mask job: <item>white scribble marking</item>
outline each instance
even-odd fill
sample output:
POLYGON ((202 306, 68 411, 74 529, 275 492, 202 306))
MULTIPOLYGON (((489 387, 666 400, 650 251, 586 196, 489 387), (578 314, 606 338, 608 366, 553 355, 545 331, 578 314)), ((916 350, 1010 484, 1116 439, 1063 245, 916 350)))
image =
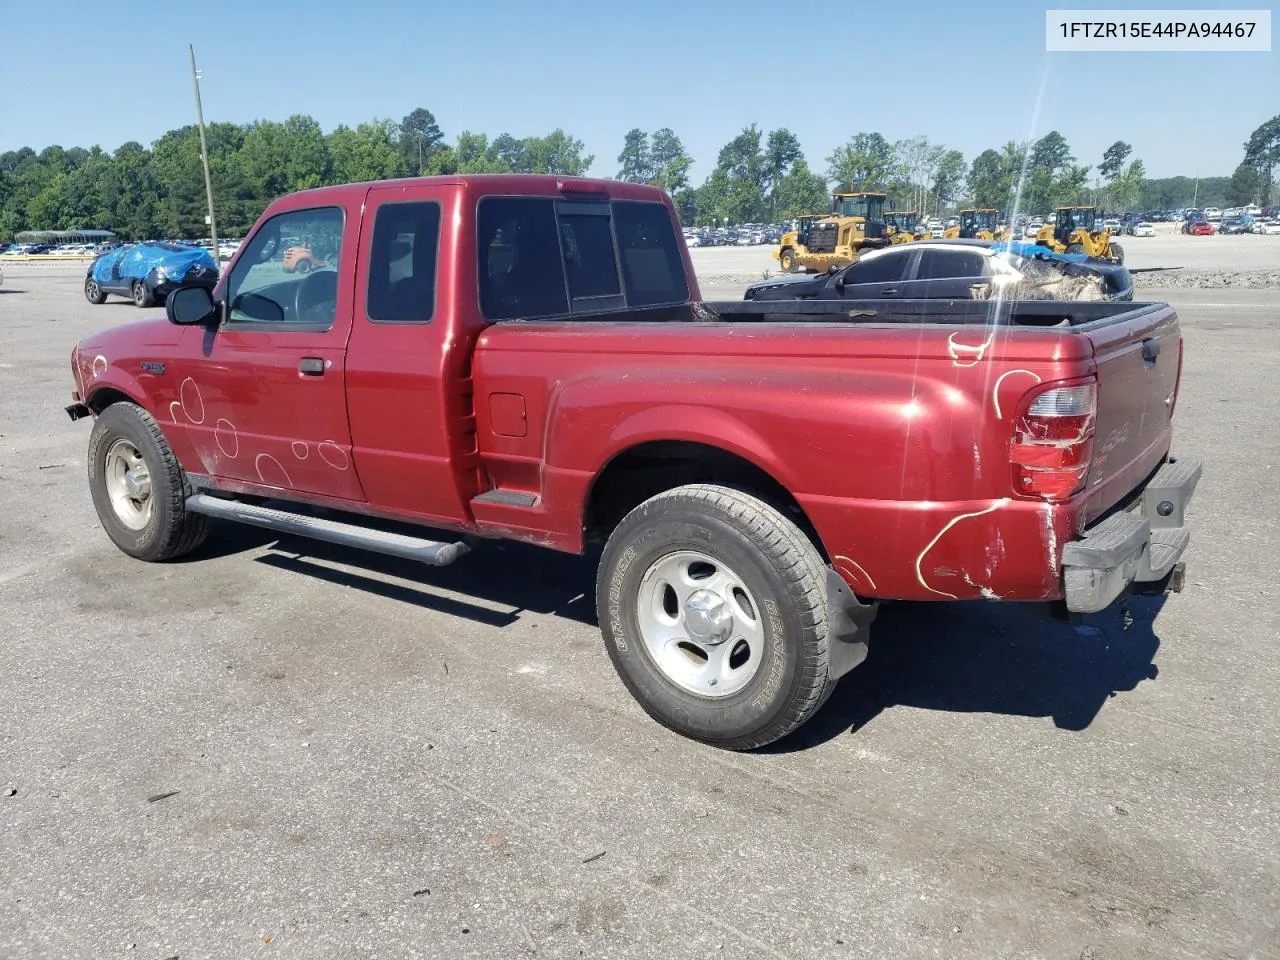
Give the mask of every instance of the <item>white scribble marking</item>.
POLYGON ((215 440, 221 452, 230 459, 235 459, 238 455, 238 434, 235 427, 229 420, 219 419, 216 423, 214 433, 215 440))
POLYGON ((105 373, 108 367, 108 362, 104 355, 99 354, 93 358, 91 369, 92 374, 95 379, 105 373))
POLYGON ((925 557, 929 552, 949 530, 959 522, 964 519, 980 516, 990 513, 1009 502, 1009 498, 1001 498, 982 510, 959 515, 950 520, 926 546, 916 559, 915 568, 918 581, 926 590, 949 599, 958 599, 956 595, 934 589, 926 582, 922 574, 922 564, 925 557))
POLYGON ((169 403, 169 412, 171 419, 174 424, 178 424, 177 410, 182 408, 181 401, 176 400, 169 403))
POLYGON ((291 445, 293 454, 297 460, 305 460, 309 455, 309 447, 307 443, 300 441, 293 441, 291 445))
POLYGON ((960 367, 970 367, 975 365, 983 359, 986 351, 994 341, 994 333, 989 334, 981 343, 976 345, 960 343, 955 340, 959 331, 949 334, 948 341, 948 351, 953 364, 960 367))
POLYGON ((1046 502, 1046 527, 1051 567, 1054 576, 1058 576, 1058 548, 1056 532, 1054 521, 1053 505, 1046 502))
POLYGON ((254 465, 260 480, 264 485, 278 487, 292 487, 293 485, 289 476, 281 464, 271 455, 264 453, 260 453, 255 458, 254 465), (283 485, 267 480, 264 475, 262 465, 264 460, 279 470, 285 481, 283 485))
POLYGON ((1032 371, 1020 368, 1007 371, 1000 376, 996 381, 993 390, 993 398, 995 410, 998 419, 1002 419, 1003 415, 1000 400, 1000 391, 1002 383, 1006 378, 1016 374, 1024 374, 1033 377, 1036 383, 1042 382, 1042 378, 1037 374, 1032 371))
POLYGON ((349 465, 349 459, 344 449, 334 441, 326 440, 320 442, 317 447, 319 455, 326 464, 339 470, 347 470, 349 465))
POLYGON ((202 424, 205 419, 205 410, 201 393, 198 386, 192 378, 188 377, 180 384, 179 395, 184 413, 193 424, 202 424))
POLYGON ((871 576, 867 573, 863 567, 847 556, 838 555, 832 558, 834 562, 838 563, 842 562, 857 571, 863 577, 873 590, 876 589, 876 585, 871 576))

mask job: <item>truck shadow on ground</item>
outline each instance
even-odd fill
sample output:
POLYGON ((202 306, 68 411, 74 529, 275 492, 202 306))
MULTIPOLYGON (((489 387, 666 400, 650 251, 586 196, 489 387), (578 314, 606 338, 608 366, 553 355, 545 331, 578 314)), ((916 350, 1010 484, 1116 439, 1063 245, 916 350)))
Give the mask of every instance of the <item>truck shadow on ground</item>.
MULTIPOLYGON (((1134 596, 1121 606, 1072 625, 1050 620, 1030 606, 981 602, 885 604, 872 627, 868 659, 843 679, 821 711, 795 734, 765 749, 780 752, 804 750, 862 728, 893 706, 1051 718, 1057 728, 1073 732, 1087 728, 1109 698, 1158 676, 1153 660, 1160 643, 1153 624, 1166 598, 1134 596)), ((215 535, 189 559, 200 560, 267 547, 255 560, 264 565, 497 628, 515 623, 524 612, 552 615, 596 628, 594 588, 598 550, 579 557, 512 542, 490 543, 449 567, 434 568, 399 559, 238 525, 218 523, 215 535)))
POLYGON ((1153 625, 1165 597, 1134 597, 1121 607, 1087 617, 1077 626, 1050 620, 1026 605, 978 602, 885 604, 872 628, 868 659, 843 679, 823 709, 804 727, 772 748, 779 753, 806 749, 841 735, 858 731, 886 710, 898 705, 954 712, 979 712, 1032 717, 1051 717, 1057 728, 1074 732, 1087 728, 1110 697, 1156 678, 1159 671, 1153 661, 1160 644, 1153 625))

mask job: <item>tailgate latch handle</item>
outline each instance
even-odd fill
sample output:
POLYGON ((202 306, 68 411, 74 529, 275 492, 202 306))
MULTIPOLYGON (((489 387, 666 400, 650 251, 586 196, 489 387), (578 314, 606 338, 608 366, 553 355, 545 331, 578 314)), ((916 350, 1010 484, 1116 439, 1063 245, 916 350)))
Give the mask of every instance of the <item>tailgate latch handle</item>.
POLYGON ((1160 345, 1159 341, 1153 338, 1149 338, 1142 341, 1142 356, 1145 363, 1152 365, 1155 363, 1160 352, 1160 345))

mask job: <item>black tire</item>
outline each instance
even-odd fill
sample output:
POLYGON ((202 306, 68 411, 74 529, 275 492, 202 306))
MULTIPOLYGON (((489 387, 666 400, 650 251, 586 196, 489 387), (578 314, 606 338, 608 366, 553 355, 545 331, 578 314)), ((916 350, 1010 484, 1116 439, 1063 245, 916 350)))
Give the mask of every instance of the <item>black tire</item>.
POLYGON ((88 302, 95 305, 101 305, 106 301, 107 295, 102 290, 98 282, 90 275, 85 281, 84 290, 85 296, 88 302))
POLYGON ((152 292, 144 280, 135 280, 131 289, 133 301, 138 308, 148 308, 155 305, 155 299, 152 292))
POLYGON ((210 525, 209 517, 186 511, 185 500, 193 491, 156 421, 142 408, 132 403, 120 402, 110 406, 96 418, 89 440, 87 467, 91 495, 99 518, 109 537, 124 553, 144 561, 159 562, 179 557, 195 549, 206 539, 210 525), (141 454, 151 480, 151 511, 146 526, 133 530, 118 517, 107 489, 106 456, 119 439, 127 441, 141 454))
POLYGON ((1124 262, 1124 252, 1122 246, 1118 244, 1113 243, 1110 245, 1111 255, 1115 262, 1122 265, 1124 262))
POLYGON ((829 657, 824 564, 810 539, 778 510, 755 496, 719 485, 691 484, 659 493, 628 514, 610 536, 600 563, 597 587, 598 616, 610 658, 625 686, 653 719, 676 732, 720 748, 743 751, 766 745, 795 730, 814 714, 827 697, 829 657), (762 611, 763 653, 754 674, 741 689, 725 697, 703 697, 679 686, 656 663, 641 634, 638 613, 640 588, 651 566, 669 554, 684 550, 707 554, 737 571, 762 611))
POLYGON ((1068 245, 1065 252, 1068 254, 1081 254, 1085 253, 1084 246, 1078 243, 1073 243, 1068 245))
POLYGON ((313 265, 311 260, 304 258, 300 258, 295 264, 295 272, 304 275, 308 274, 311 270, 313 265))
POLYGON ((780 259, 780 265, 782 272, 794 274, 799 271, 794 251, 792 248, 786 248, 781 252, 780 259))

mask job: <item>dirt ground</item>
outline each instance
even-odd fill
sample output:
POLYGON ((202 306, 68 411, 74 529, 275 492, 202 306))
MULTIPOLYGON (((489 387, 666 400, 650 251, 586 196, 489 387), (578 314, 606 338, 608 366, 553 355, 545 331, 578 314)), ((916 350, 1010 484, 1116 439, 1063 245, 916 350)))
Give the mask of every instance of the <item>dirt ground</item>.
MULTIPOLYGON (((142 315, 122 301, 94 308, 81 296, 82 267, 8 266, 0 297, 0 823, 0 957, 35 958, 687 957, 1140 960, 1280 958, 1280 706, 1278 528, 1272 497, 1280 467, 1280 306, 1275 289, 1146 290, 1178 307, 1187 346, 1174 449, 1206 464, 1191 514, 1187 591, 1065 627, 997 603, 888 605, 876 625, 871 655, 800 734, 757 755, 725 754, 671 735, 646 718, 613 674, 594 622, 592 560, 497 544, 442 571, 226 526, 189 562, 146 566, 116 551, 97 524, 84 479, 88 424, 68 422, 69 350, 86 333, 142 315)), ((1280 237, 1166 238, 1131 242, 1135 262, 1223 262, 1280 251, 1280 237)), ((741 285, 712 279, 771 267, 766 249, 695 251, 705 292, 741 297, 741 285)))

